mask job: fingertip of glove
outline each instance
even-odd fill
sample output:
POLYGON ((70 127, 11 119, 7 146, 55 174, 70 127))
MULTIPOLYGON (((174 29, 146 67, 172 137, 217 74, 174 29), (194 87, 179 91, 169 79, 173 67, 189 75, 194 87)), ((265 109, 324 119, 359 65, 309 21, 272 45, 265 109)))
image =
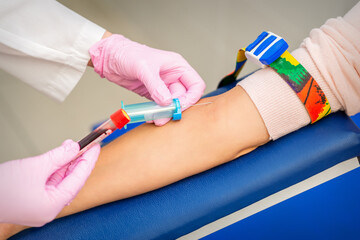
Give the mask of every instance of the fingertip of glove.
POLYGON ((161 106, 167 106, 171 104, 172 102, 172 100, 171 96, 167 97, 161 96, 160 97, 156 96, 156 97, 154 96, 152 97, 155 102, 161 106))
POLYGON ((182 112, 183 111, 187 109, 190 104, 189 105, 188 100, 186 96, 187 95, 182 95, 184 96, 180 96, 179 99, 181 107, 182 112))
POLYGON ((165 125, 165 124, 171 120, 170 118, 165 118, 167 119, 160 119, 154 120, 155 125, 160 127, 161 126, 165 125))
POLYGON ((162 85, 158 85, 158 87, 152 91, 148 91, 151 93, 151 98, 158 104, 162 106, 166 106, 171 104, 172 100, 172 96, 169 89, 167 88, 165 84, 160 84, 162 85))
POLYGON ((65 152, 72 153, 77 153, 80 149, 80 147, 78 143, 73 141, 74 140, 69 139, 67 140, 65 140, 62 145, 65 149, 65 152))
POLYGON ((62 144, 62 146, 66 146, 74 142, 73 140, 69 139, 65 140, 62 144))

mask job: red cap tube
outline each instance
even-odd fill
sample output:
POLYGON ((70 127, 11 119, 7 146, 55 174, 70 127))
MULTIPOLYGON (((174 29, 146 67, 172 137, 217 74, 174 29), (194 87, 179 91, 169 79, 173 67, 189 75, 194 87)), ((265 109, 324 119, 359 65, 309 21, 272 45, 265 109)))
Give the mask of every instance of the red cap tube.
POLYGON ((127 113, 126 113, 124 109, 121 108, 110 116, 110 118, 116 127, 119 129, 123 128, 126 124, 130 122, 130 118, 127 113))

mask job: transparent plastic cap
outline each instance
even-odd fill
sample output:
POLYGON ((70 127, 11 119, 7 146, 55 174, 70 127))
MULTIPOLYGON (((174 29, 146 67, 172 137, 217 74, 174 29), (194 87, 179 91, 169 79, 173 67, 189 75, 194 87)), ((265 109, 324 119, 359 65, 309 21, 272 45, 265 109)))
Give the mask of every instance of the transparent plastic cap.
POLYGON ((129 123, 134 123, 139 122, 150 121, 158 119, 169 118, 173 118, 173 120, 181 120, 181 109, 180 104, 178 99, 173 99, 173 101, 170 105, 166 106, 162 106, 158 105, 154 102, 150 102, 140 103, 122 106, 122 107, 126 112, 131 119, 129 123))

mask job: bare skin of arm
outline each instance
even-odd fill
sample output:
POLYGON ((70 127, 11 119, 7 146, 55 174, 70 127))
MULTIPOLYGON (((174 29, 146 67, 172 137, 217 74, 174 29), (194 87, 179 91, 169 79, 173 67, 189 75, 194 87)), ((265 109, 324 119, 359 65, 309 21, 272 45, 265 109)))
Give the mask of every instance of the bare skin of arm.
MULTIPOLYGON (((183 120, 170 122, 164 126, 158 127, 152 124, 145 124, 125 134, 102 149, 96 166, 82 189, 72 203, 64 208, 57 217, 62 217, 110 202, 126 198, 157 189, 190 176, 209 169, 232 160, 251 151, 257 147, 269 141, 269 136, 265 126, 255 106, 242 87, 237 86, 231 90, 221 95, 200 100, 200 102, 213 102, 210 104, 193 107, 183 112, 183 120)), ((8 237, 26 228, 22 226, 6 224, 0 224, 0 229, 8 233, 8 237)))
POLYGON ((100 157, 94 170, 81 191, 71 204, 63 209, 59 216, 64 216, 106 203, 133 196, 159 188, 229 161, 243 154, 268 141, 269 136, 257 110, 241 87, 236 87, 232 90, 218 97, 203 99, 204 103, 212 100, 212 104, 194 107, 186 111, 181 121, 171 122, 162 127, 157 127, 152 124, 145 124, 122 136, 112 143, 102 149, 100 157))

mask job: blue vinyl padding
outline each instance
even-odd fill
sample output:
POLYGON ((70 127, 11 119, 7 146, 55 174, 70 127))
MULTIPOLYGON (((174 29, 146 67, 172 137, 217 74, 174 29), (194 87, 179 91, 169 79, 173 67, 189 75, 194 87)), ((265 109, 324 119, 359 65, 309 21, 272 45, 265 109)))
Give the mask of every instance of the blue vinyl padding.
POLYGON ((221 239, 232 240, 244 239, 249 240, 258 240, 262 239, 279 240, 296 240, 315 239, 338 240, 342 239, 351 240, 356 240, 360 239, 360 187, 358 183, 360 182, 360 167, 353 170, 307 191, 284 201, 265 210, 244 219, 203 238, 201 240, 217 240, 221 239))
MULTIPOLYGON (((12 239, 110 239, 175 239, 197 229, 202 226, 238 210, 322 171, 340 162, 360 155, 360 130, 348 116, 341 112, 330 115, 317 123, 301 129, 277 140, 260 147, 254 151, 235 160, 199 174, 180 181, 152 192, 101 206, 67 217, 55 220, 41 228, 32 228, 15 235, 12 239)), ((224 92, 233 87, 235 84, 216 90, 211 96, 224 92)))
POLYGON ((351 117, 351 118, 355 124, 358 124, 356 125, 360 127, 360 113, 359 113, 355 115, 351 117))

